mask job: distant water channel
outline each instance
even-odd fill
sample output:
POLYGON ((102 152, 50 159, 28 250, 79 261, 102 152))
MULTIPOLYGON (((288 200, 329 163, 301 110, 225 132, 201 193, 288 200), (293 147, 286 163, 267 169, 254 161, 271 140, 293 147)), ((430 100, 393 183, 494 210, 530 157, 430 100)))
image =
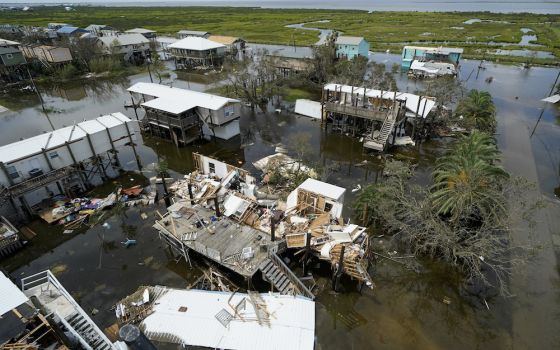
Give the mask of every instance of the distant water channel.
MULTIPOLYGON (((340 1, 334 0, 286 0, 282 1, 276 0, 243 0, 234 2, 221 0, 170 0, 164 1, 142 0, 138 1, 132 0, 120 0, 116 1, 104 0, 95 0, 87 3, 115 6, 233 6, 279 8, 341 9, 352 9, 372 11, 416 11, 439 12, 478 12, 482 11, 497 12, 505 12, 554 13, 560 13, 560 6, 558 1, 527 0, 523 1, 517 0, 506 0, 502 1, 488 0, 477 1, 473 0, 380 0, 373 1, 369 0, 340 1)), ((25 3, 61 3, 57 0, 32 0, 25 3)))
MULTIPOLYGON (((530 344, 526 348, 550 349, 558 340, 559 318, 546 318, 546 325, 529 332, 518 332, 519 323, 542 324, 540 307, 560 314, 560 298, 547 296, 560 294, 558 274, 544 275, 542 284, 537 285, 549 294, 529 293, 529 283, 519 280, 522 285, 514 298, 492 298, 488 300, 489 309, 478 300, 462 293, 449 272, 439 266, 426 266, 426 272, 417 274, 385 261, 377 265, 375 277, 376 289, 358 293, 349 282, 346 293, 334 294, 330 291, 328 269, 314 272, 319 286, 316 323, 317 349, 511 349, 513 344, 530 344), (442 302, 444 296, 451 300, 450 306, 442 302)), ((36 259, 11 271, 18 278, 49 268, 56 270, 61 281, 87 311, 100 310, 93 318, 104 328, 116 321, 111 305, 141 285, 161 284, 183 289, 198 276, 182 262, 176 263, 159 241, 153 228, 154 208, 138 207, 107 218, 110 230, 99 225, 70 239, 36 259), (120 243, 127 238, 138 239, 137 246, 126 248, 120 243), (140 218, 142 211, 150 215, 145 221, 140 218)), ((528 162, 534 168, 539 189, 552 200, 556 189, 560 189, 560 108, 539 101, 548 95, 558 69, 537 67, 526 69, 486 62, 477 74, 478 61, 463 60, 460 73, 467 87, 490 91, 496 104, 499 122, 497 139, 506 159, 520 159, 505 165, 513 174, 526 174, 528 162)), ((215 141, 178 149, 166 142, 148 138, 140 149, 145 176, 153 175, 151 164, 165 158, 176 177, 193 169, 190 153, 196 151, 234 162, 254 172, 251 162, 273 153, 276 145, 287 143, 290 135, 299 132, 310 133, 313 157, 317 161, 335 163, 337 168, 328 181, 348 189, 376 181, 380 177, 381 163, 376 156, 364 154, 358 141, 343 135, 325 134, 316 122, 289 112, 284 108, 282 113, 253 113, 246 108, 241 119, 242 136, 226 142, 215 141), (367 166, 355 166, 365 160, 369 161, 367 166)), ((135 119, 132 109, 125 110, 124 105, 130 98, 126 88, 139 81, 150 82, 146 73, 117 80, 91 80, 41 87, 52 124, 57 128, 107 113, 121 112, 135 119)), ((5 144, 49 130, 50 123, 41 111, 37 98, 30 92, 0 93, 0 103, 13 111, 0 114, 0 144, 5 144)), ((402 148, 393 153, 394 157, 410 161, 418 165, 418 182, 426 182, 436 159, 442 155, 446 140, 432 140, 413 147, 402 148)), ((419 81, 408 81, 405 74, 396 74, 400 91, 414 92, 424 84, 419 81)), ((215 84, 181 80, 172 74, 173 85, 203 91, 215 84)), ((400 62, 400 55, 374 54, 370 59, 388 66, 400 62)), ((536 268, 550 270, 556 266, 556 258, 539 256, 533 263, 536 268)), ((120 156, 127 169, 136 170, 132 155, 125 150, 120 156)), ((345 216, 351 216, 351 204, 356 195, 347 191, 345 216)), ((543 230, 539 238, 544 244, 558 238, 543 230)), ((379 248, 385 244, 382 237, 373 241, 379 248)), ((39 235, 53 229, 45 226, 39 235)))

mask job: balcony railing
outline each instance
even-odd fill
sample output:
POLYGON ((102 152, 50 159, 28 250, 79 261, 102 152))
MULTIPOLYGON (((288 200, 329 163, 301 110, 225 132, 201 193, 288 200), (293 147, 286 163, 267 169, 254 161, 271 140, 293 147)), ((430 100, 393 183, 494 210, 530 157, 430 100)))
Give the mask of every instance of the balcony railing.
POLYGON ((378 121, 384 121, 389 113, 391 113, 391 110, 386 110, 370 109, 363 107, 358 107, 346 104, 341 104, 330 102, 326 102, 324 105, 327 111, 355 116, 362 118, 378 121))
POLYGON ((71 174, 75 170, 71 167, 63 167, 65 168, 56 169, 45 174, 41 175, 28 179, 16 184, 9 187, 9 191, 11 195, 15 196, 20 195, 30 190, 40 187, 44 186, 54 181, 59 180, 71 174))

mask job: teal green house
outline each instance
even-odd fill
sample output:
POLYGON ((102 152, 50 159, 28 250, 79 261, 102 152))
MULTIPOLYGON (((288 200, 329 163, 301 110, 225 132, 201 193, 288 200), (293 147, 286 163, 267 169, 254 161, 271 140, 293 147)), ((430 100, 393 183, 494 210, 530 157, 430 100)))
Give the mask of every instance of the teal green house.
POLYGON ((336 57, 350 60, 357 56, 361 56, 367 58, 369 53, 370 45, 363 37, 342 36, 338 36, 335 42, 336 52, 336 57))
POLYGON ((0 46, 0 66, 5 67, 9 67, 27 63, 22 53, 18 48, 12 47, 8 47, 0 46))
POLYGON ((401 65, 403 69, 408 70, 411 66, 413 60, 424 62, 426 61, 443 62, 453 63, 456 67, 458 65, 463 52, 462 48, 429 47, 411 46, 404 46, 402 53, 402 61, 401 65))

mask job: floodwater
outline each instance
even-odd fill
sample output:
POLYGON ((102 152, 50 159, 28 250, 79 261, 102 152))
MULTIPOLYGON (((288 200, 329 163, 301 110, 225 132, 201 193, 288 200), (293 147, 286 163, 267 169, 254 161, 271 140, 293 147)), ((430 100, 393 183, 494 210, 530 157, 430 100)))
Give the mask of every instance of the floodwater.
MULTIPOLYGON (((550 206, 541 212, 542 218, 538 227, 538 239, 545 246, 529 266, 512 277, 512 291, 515 296, 510 298, 495 297, 487 299, 488 305, 459 288, 454 274, 438 265, 425 264, 423 273, 415 273, 388 261, 379 261, 375 270, 376 289, 357 292, 353 283, 344 283, 345 293, 331 293, 328 269, 314 271, 319 287, 316 314, 316 349, 372 349, 466 349, 557 348, 559 341, 560 286, 556 257, 560 209, 553 193, 560 188, 560 109, 539 101, 548 95, 559 69, 535 67, 530 69, 487 63, 477 72, 479 61, 463 60, 459 78, 465 80, 467 88, 486 90, 492 94, 498 111, 499 124, 497 137, 507 171, 528 177, 548 199, 550 206), (449 305, 442 302, 444 296, 452 300, 449 305)), ((160 242, 152 225, 156 209, 163 210, 162 206, 126 209, 104 218, 111 228, 98 225, 65 241, 42 256, 21 266, 10 266, 10 260, 2 262, 17 279, 49 268, 56 271, 59 279, 89 313, 94 308, 100 311, 92 318, 104 328, 115 322, 112 305, 141 285, 161 284, 181 288, 186 286, 198 276, 197 270, 189 269, 183 261, 177 263, 160 242), (122 243, 127 238, 135 238, 139 244, 126 249, 122 243), (142 211, 149 215, 147 220, 140 219, 142 211)), ((361 144, 348 136, 323 133, 318 122, 285 111, 280 114, 254 113, 246 108, 241 119, 242 135, 227 142, 213 141, 179 149, 169 143, 147 138, 139 152, 146 170, 142 174, 151 177, 150 164, 165 158, 176 176, 192 169, 190 152, 197 151, 239 164, 254 172, 252 161, 273 153, 277 144, 290 144, 290 136, 303 131, 310 134, 312 162, 334 165, 328 181, 348 189, 377 181, 382 166, 375 156, 363 155, 361 144), (366 167, 355 166, 364 160, 370 161, 366 167)), ((126 88, 137 81, 150 81, 146 73, 115 81, 92 81, 41 87, 52 124, 59 127, 106 113, 121 112, 134 119, 134 112, 123 108, 129 97, 126 88)), ((0 114, 0 143, 4 144, 48 130, 51 124, 42 113, 33 94, 23 92, 14 97, 0 95, 0 103, 15 111, 0 114)), ((426 182, 433 163, 443 152, 446 140, 433 140, 418 145, 397 150, 393 156, 417 163, 420 182, 426 182)), ((203 90, 215 84, 179 80, 174 73, 166 82, 181 87, 203 90)), ((396 73, 399 90, 413 92, 422 86, 422 81, 408 81, 405 74, 396 73)), ((370 59, 390 66, 400 63, 400 55, 373 54, 370 59)), ((137 167, 126 150, 119 155, 128 169, 133 171, 137 167)), ((351 204, 356 195, 349 190, 346 197, 345 216, 351 216, 351 204)), ((385 243, 380 237, 373 241, 381 250, 385 243)), ((42 227, 47 231, 61 229, 42 227)))

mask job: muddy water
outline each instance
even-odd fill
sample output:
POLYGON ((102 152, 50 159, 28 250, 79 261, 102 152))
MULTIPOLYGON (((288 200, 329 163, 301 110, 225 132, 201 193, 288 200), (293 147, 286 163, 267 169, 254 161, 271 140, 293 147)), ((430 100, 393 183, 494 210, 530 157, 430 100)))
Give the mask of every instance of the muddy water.
MULTIPOLYGON (((376 289, 357 292, 353 284, 346 283, 347 292, 336 295, 330 292, 328 268, 316 272, 319 288, 316 332, 318 349, 350 348, 355 349, 386 348, 435 349, 512 348, 517 343, 526 348, 551 348, 558 339, 551 329, 558 329, 559 288, 553 244, 531 264, 534 271, 542 271, 542 277, 529 289, 526 275, 514 275, 515 298, 488 298, 489 311, 481 301, 466 295, 458 288, 454 275, 440 266, 426 265, 422 274, 406 270, 388 261, 381 261, 376 268, 376 289), (539 325, 542 310, 548 310, 546 327, 524 327, 524 321, 539 325), (449 306, 442 302, 444 296, 452 300, 449 306)), ((142 284, 161 284, 182 288, 197 277, 197 272, 188 269, 184 262, 177 263, 161 245, 153 228, 154 208, 132 208, 105 218, 111 229, 99 225, 70 239, 36 259, 12 271, 18 278, 49 268, 57 271, 58 277, 89 313, 94 308, 101 311, 93 318, 105 328, 115 321, 110 306, 142 284), (138 245, 126 249, 121 242, 128 238, 137 239, 138 245), (150 215, 145 221, 139 217, 142 211, 150 215)), ((521 69, 517 67, 486 63, 477 76, 476 68, 479 62, 463 61, 460 76, 469 87, 491 91, 497 106, 499 122, 497 138, 509 171, 530 177, 550 199, 560 184, 560 109, 538 101, 547 95, 558 71, 550 68, 521 69), (486 83, 487 77, 493 77, 492 83, 486 83)), ((376 157, 364 155, 360 143, 349 137, 324 133, 317 122, 285 112, 278 114, 254 113, 246 109, 241 120, 242 135, 227 142, 210 142, 179 149, 166 142, 148 138, 140 150, 142 161, 149 171, 142 173, 150 177, 150 165, 164 157, 176 173, 184 173, 192 169, 190 152, 196 151, 221 158, 253 170, 252 161, 273 153, 277 144, 288 144, 293 133, 304 132, 311 134, 310 158, 313 162, 332 165, 334 169, 327 180, 350 190, 358 184, 364 185, 377 180, 382 166, 376 157), (355 166, 365 160, 368 166, 355 166)), ((58 127, 105 113, 120 111, 133 118, 134 112, 123 108, 129 98, 125 88, 137 81, 149 81, 148 75, 140 74, 121 81, 82 82, 55 87, 42 86, 51 122, 58 127)), ((16 111, 0 114, 0 143, 4 144, 48 130, 50 125, 32 94, 24 93, 14 97, 0 96, 0 103, 16 111)), ((418 163, 419 182, 429 182, 429 172, 446 141, 434 140, 413 147, 397 150, 394 156, 418 163)), ((558 215, 557 207, 551 206, 544 220, 550 226, 538 229, 542 243, 549 243, 557 240, 558 215)), ((399 90, 413 92, 422 86, 421 82, 407 80, 406 75, 397 75, 399 90)), ((204 90, 209 84, 182 81, 172 75, 173 86, 204 90)), ((371 58, 388 66, 399 62, 400 56, 375 54, 371 58)), ((124 151, 126 168, 136 170, 131 155, 124 151)), ((345 215, 351 215, 350 205, 355 195, 348 190, 345 215)), ((385 244, 381 239, 375 239, 378 246, 385 244)), ((47 231, 60 229, 43 227, 47 231)))

